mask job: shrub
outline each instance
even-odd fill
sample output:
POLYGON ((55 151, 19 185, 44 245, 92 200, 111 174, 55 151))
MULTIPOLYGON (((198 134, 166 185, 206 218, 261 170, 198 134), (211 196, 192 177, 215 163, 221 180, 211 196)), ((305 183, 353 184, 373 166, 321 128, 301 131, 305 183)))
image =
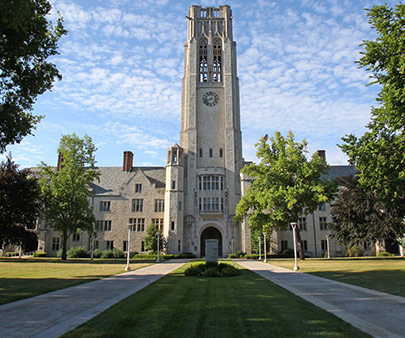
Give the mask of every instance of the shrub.
POLYGON ((113 254, 113 258, 124 258, 125 256, 124 252, 118 249, 113 248, 115 249, 112 250, 113 254))
POLYGON ((200 265, 192 265, 184 271, 185 276, 200 276, 202 271, 201 272, 200 266, 203 264, 198 264, 200 265))
POLYGON ((221 272, 219 271, 218 267, 210 266, 212 267, 207 267, 204 274, 202 274, 206 277, 221 277, 223 276, 221 272))
POLYGON ((359 246, 358 245, 354 245, 347 249, 346 254, 349 257, 357 257, 362 256, 362 251, 361 251, 359 246))
POLYGON ((114 255, 113 250, 103 250, 101 254, 101 258, 114 258, 114 255))
POLYGON ((215 277, 228 277, 240 275, 240 271, 233 266, 228 264, 224 263, 217 264, 212 262, 202 263, 196 265, 192 265, 184 271, 185 276, 194 276, 215 277))
POLYGON ((93 257, 96 258, 101 258, 102 254, 102 250, 98 249, 95 249, 93 252, 93 257))
POLYGON ((60 257, 58 258, 62 257, 62 249, 59 249, 57 253, 57 257, 60 257))
POLYGON ((246 254, 242 251, 237 251, 228 255, 228 258, 241 258, 246 254))
POLYGON ((243 257, 246 259, 257 259, 259 258, 259 254, 247 254, 243 257))
POLYGON ((42 252, 39 251, 35 252, 34 251, 33 257, 46 257, 46 252, 42 252))
POLYGON ((293 258, 294 256, 294 250, 290 248, 287 248, 281 252, 281 256, 287 258, 293 258))
POLYGON ((224 277, 229 277, 236 276, 240 275, 240 273, 239 269, 235 268, 234 266, 228 265, 222 269, 222 273, 224 277))
POLYGON ((394 254, 387 252, 380 252, 379 251, 378 256, 386 257, 390 257, 395 255, 394 254))
POLYGON ((195 258, 196 256, 194 254, 190 253, 184 253, 182 254, 168 254, 164 255, 164 259, 166 260, 175 259, 186 259, 195 258))
POLYGON ((69 250, 68 249, 67 256, 69 258, 86 258, 90 257, 89 252, 84 248, 80 246, 76 247, 74 247, 69 250))

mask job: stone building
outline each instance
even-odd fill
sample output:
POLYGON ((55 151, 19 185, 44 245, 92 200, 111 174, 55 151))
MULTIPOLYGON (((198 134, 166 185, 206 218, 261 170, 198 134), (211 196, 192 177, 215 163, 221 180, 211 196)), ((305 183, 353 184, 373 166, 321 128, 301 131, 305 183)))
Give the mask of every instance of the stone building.
MULTIPOLYGON (((198 256, 205 256, 205 239, 219 239, 219 257, 240 250, 251 253, 249 228, 247 222, 237 223, 233 220, 236 206, 250 182, 239 174, 243 165, 240 120, 239 87, 237 72, 236 44, 232 35, 232 13, 229 6, 210 7, 190 6, 188 14, 187 39, 184 45, 184 76, 182 82, 182 96, 180 142, 173 145, 168 150, 166 167, 133 167, 133 152, 124 152, 123 167, 100 167, 100 181, 94 183, 94 195, 91 201, 97 221, 94 247, 102 250, 115 248, 126 251, 127 247, 128 224, 132 225, 131 251, 145 252, 144 240, 146 227, 152 223, 161 227, 167 243, 165 250, 169 253, 192 253, 198 256)), ((307 254, 311 256, 320 256, 325 250, 326 223, 331 220, 329 206, 325 205, 312 215, 298 220, 307 254)), ((60 236, 43 220, 38 226, 40 237, 39 249, 55 256, 61 244, 60 236)), ((274 251, 279 251, 292 246, 292 233, 287 230, 273 235, 274 251)), ((74 234, 69 241, 69 246, 79 246, 90 247, 89 234, 74 234)), ((331 178, 354 171, 351 167, 334 167, 329 174, 331 178)), ((342 249, 332 243, 333 255, 341 253, 342 249)))

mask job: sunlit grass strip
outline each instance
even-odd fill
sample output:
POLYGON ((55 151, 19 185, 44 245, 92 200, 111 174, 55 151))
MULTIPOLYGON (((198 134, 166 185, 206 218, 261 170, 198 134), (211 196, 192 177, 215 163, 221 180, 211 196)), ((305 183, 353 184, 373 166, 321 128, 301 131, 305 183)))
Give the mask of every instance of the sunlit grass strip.
MULTIPOLYGON (((0 304, 3 304, 49 292, 98 279, 125 272, 126 261, 124 259, 120 260, 96 260, 92 261, 85 259, 70 260, 63 262, 58 259, 47 259, 0 259, 0 304)), ((151 263, 143 262, 141 263, 131 263, 132 270, 149 265, 151 263)))
MULTIPOLYGON (((314 275, 339 281, 375 290, 405 297, 405 260, 402 258, 333 258, 332 260, 312 258, 297 262, 301 272, 309 273, 314 275)), ((270 259, 268 263, 287 268, 293 270, 294 263, 294 259, 270 259)))
POLYGON ((182 273, 190 263, 119 303, 80 327, 62 337, 185 337, 289 337, 311 337, 315 336, 340 337, 368 337, 368 336, 332 315, 297 297, 248 270, 241 270, 241 276, 227 278, 185 277, 182 273))

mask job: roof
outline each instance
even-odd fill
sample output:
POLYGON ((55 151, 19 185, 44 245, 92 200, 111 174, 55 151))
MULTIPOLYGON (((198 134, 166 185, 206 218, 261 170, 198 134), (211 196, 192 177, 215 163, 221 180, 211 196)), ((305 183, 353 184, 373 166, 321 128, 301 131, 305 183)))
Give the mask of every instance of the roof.
POLYGON ((330 169, 328 173, 322 176, 327 179, 335 179, 338 177, 342 177, 350 175, 354 175, 359 172, 356 170, 354 166, 344 165, 329 165, 330 169))

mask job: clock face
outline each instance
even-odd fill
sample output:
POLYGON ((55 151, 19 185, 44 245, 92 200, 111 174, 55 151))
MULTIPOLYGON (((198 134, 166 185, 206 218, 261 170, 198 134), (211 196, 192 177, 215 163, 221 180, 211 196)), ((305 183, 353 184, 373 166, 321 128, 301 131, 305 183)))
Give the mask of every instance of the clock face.
POLYGON ((208 106, 213 106, 217 104, 219 100, 219 98, 217 94, 215 92, 209 91, 204 94, 202 100, 203 98, 203 103, 208 106))

